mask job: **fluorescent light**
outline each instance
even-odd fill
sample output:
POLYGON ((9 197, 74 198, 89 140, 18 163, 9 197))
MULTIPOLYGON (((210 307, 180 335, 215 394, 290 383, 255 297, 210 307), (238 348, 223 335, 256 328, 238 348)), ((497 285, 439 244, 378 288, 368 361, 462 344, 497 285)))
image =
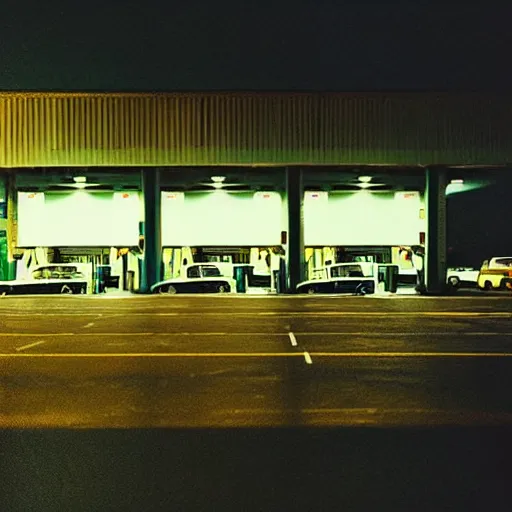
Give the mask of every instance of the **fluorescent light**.
POLYGON ((217 189, 221 189, 223 187, 222 182, 214 182, 213 185, 213 187, 217 189))
POLYGON ((73 179, 75 183, 86 183, 87 179, 85 176, 75 176, 73 179))
POLYGON ((367 183, 371 182, 372 178, 373 177, 369 176, 363 175, 364 176, 359 176, 358 179, 361 183, 367 183))
POLYGON ((366 189, 371 187, 372 185, 370 183, 366 182, 361 182, 358 186, 363 189, 366 189))
POLYGON ((211 178, 214 183, 221 183, 225 181, 226 177, 224 176, 212 176, 211 178))
POLYGON ((450 184, 463 184, 464 182, 464 180, 462 179, 452 179, 450 182, 450 184))

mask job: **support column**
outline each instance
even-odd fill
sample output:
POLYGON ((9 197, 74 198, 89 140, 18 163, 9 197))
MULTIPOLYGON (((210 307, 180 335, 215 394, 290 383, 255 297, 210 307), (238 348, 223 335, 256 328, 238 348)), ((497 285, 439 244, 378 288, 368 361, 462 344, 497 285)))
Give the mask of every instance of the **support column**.
POLYGON ((7 202, 8 190, 8 177, 4 173, 0 177, 0 280, 7 280, 9 277, 9 261, 8 257, 9 249, 9 233, 7 209, 8 200, 7 202))
POLYGON ((8 279, 15 279, 16 277, 17 263, 15 259, 14 254, 18 244, 18 203, 16 181, 16 171, 12 170, 7 176, 6 184, 7 216, 7 239, 8 279))
POLYGON ((286 188, 288 223, 288 234, 286 260, 287 260, 287 283, 288 293, 295 293, 297 284, 304 280, 304 233, 303 210, 303 171, 299 168, 286 168, 286 188))
POLYGON ((161 201, 160 178, 160 170, 157 168, 147 168, 142 170, 142 188, 144 204, 144 248, 141 272, 140 291, 144 293, 148 293, 152 285, 161 280, 162 245, 161 238, 161 201))
POLYGON ((446 170, 441 168, 430 168, 426 170, 426 180, 425 201, 427 222, 426 241, 425 274, 426 292, 430 294, 442 294, 446 289, 446 183, 446 170))

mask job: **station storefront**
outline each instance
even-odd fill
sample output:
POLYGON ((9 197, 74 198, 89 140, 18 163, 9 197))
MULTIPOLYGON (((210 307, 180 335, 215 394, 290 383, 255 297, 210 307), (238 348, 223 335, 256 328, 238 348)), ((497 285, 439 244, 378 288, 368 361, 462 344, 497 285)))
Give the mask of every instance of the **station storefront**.
POLYGON ((285 290, 290 292, 317 267, 342 261, 377 261, 399 265, 403 275, 416 272, 411 256, 419 248, 424 255, 425 290, 441 294, 446 283, 446 190, 476 169, 482 174, 507 166, 512 157, 503 111, 510 99, 475 95, 390 94, 261 94, 257 93, 203 94, 136 94, 0 93, 0 165, 4 170, 0 200, 0 254, 2 278, 12 278, 34 262, 88 262, 95 268, 110 267, 111 285, 146 292, 157 280, 180 273, 184 260, 250 264, 273 276, 276 261, 285 261, 285 290))
POLYGON ((89 292, 98 292, 108 288, 125 290, 137 288, 140 271, 140 263, 141 252, 138 248, 141 217, 141 204, 139 191, 92 191, 81 187, 73 191, 43 191, 33 192, 19 191, 17 195, 17 214, 16 277, 20 279, 29 276, 33 268, 47 265, 51 263, 77 263, 90 265, 91 283, 88 287, 89 292), (98 274, 102 275, 104 282, 98 284, 97 279, 98 274))
POLYGON ((304 199, 304 224, 306 277, 312 276, 314 269, 330 263, 361 261, 399 265, 399 281, 401 285, 420 286, 419 278, 423 269, 414 267, 413 253, 418 252, 424 247, 426 227, 424 198, 421 190, 370 190, 364 188, 354 191, 306 191, 304 199))
MULTIPOLYGON (((100 268, 108 268, 108 289, 134 291, 140 289, 145 235, 143 193, 136 179, 122 183, 122 172, 111 170, 104 175, 81 171, 82 176, 68 170, 49 172, 45 181, 33 171, 19 174, 17 196, 16 276, 22 278, 35 267, 52 263, 88 263, 94 277, 100 268)), ((203 169, 200 174, 186 173, 185 182, 170 184, 165 171, 161 171, 163 185, 160 190, 161 262, 160 279, 179 277, 184 267, 192 263, 207 262, 251 265, 260 281, 268 275, 267 292, 287 291, 285 282, 279 283, 282 258, 286 258, 289 222, 284 169, 267 170, 274 179, 262 184, 261 172, 251 181, 250 173, 246 174, 244 186, 237 186, 233 179, 215 175, 219 169, 203 169)), ((417 285, 417 272, 410 256, 411 247, 423 245, 426 231, 424 196, 420 190, 395 190, 396 186, 385 184, 386 191, 376 185, 374 191, 367 186, 344 186, 354 173, 333 170, 319 178, 314 168, 302 172, 305 177, 302 205, 304 247, 301 259, 301 280, 308 279, 314 270, 327 264, 349 261, 368 261, 398 264, 405 284, 417 285), (307 190, 316 187, 320 178, 325 190, 307 190)), ((93 284, 88 290, 98 292, 98 287, 93 284)), ((378 178, 358 174, 366 180, 378 178)), ((416 189, 422 183, 416 178, 416 189)))

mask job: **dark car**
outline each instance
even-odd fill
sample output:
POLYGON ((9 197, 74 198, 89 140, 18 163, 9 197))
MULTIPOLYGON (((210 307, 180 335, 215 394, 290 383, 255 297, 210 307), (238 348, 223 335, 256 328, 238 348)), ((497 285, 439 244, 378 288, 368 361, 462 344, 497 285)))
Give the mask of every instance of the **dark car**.
POLYGON ((390 272, 394 273, 396 281, 398 276, 398 266, 387 264, 378 264, 367 262, 355 262, 351 263, 341 263, 318 268, 313 271, 313 279, 299 283, 297 286, 297 292, 312 294, 318 293, 327 294, 350 294, 363 295, 376 293, 378 285, 381 284, 383 291, 389 291, 396 292, 396 286, 391 283, 392 280, 390 272))
POLYGON ((221 270, 215 264, 194 264, 186 268, 186 276, 182 277, 165 280, 157 283, 151 287, 151 293, 158 293, 175 294, 178 293, 228 293, 235 290, 235 283, 233 279, 223 276, 221 270))

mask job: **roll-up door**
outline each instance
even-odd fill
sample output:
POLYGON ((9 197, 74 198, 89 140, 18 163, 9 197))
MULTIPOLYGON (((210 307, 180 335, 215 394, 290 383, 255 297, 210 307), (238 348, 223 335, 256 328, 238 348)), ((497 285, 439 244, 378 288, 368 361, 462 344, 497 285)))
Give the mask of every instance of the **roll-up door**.
POLYGON ((40 193, 18 192, 18 246, 22 247, 105 246, 129 247, 137 245, 139 236, 140 201, 138 192, 101 192, 93 193, 82 191, 67 193, 40 193))
POLYGON ((280 244, 282 203, 280 194, 275 192, 230 193, 223 191, 200 193, 162 192, 162 241, 164 246, 271 246, 280 244))
POLYGON ((364 246, 387 246, 414 245, 419 243, 419 233, 425 231, 424 220, 421 215, 422 203, 419 192, 381 192, 358 191, 349 193, 306 192, 304 200, 304 234, 306 246, 337 246, 341 245, 364 246))

